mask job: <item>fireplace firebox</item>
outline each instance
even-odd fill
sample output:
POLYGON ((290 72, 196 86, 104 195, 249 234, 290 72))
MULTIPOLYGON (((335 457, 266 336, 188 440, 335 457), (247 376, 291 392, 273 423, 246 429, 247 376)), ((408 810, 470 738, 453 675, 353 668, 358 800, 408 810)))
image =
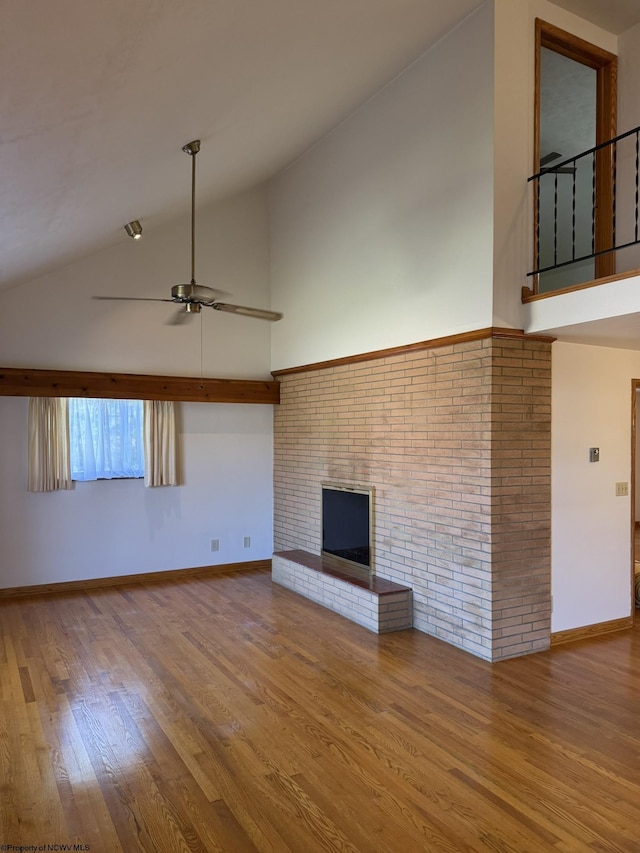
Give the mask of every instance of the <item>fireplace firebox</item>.
POLYGON ((354 486, 331 483, 322 483, 322 553, 333 556, 343 561, 346 567, 351 567, 361 572, 365 570, 369 575, 373 574, 372 524, 373 514, 373 487, 354 486))

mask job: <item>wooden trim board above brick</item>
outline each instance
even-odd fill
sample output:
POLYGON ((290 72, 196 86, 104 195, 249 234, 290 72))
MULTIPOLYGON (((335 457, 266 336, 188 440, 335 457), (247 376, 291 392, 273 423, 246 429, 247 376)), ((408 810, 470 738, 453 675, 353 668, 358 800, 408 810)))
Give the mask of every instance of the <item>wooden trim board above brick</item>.
POLYGON ((556 339, 550 336, 540 335, 528 335, 522 330, 497 327, 485 328, 380 350, 357 354, 329 360, 272 371, 274 377, 345 365, 353 364, 416 352, 464 343, 489 339, 507 339, 537 341, 548 343, 553 343, 556 339))

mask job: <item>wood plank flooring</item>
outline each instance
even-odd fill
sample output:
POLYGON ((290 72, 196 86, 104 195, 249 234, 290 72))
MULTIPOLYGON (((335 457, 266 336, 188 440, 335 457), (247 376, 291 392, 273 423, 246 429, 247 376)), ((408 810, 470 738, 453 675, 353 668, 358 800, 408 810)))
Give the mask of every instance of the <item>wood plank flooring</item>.
POLYGON ((0 844, 47 849, 81 849, 99 853, 222 851, 405 853, 425 851, 512 853, 640 851, 640 628, 492 666, 416 631, 376 636, 275 584, 266 572, 245 572, 198 579, 15 599, 0 603, 0 844))

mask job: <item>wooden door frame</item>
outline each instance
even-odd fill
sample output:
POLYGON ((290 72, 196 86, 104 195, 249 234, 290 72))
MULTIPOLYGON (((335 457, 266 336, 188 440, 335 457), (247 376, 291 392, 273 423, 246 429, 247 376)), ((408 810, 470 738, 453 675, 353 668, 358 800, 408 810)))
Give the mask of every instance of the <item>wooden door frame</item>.
MULTIPOLYGON (((540 171, 540 104, 541 49, 544 47, 596 70, 596 145, 609 140, 617 136, 617 56, 549 23, 537 18, 535 22, 535 86, 534 109, 534 175, 540 171)), ((611 148, 606 148, 596 155, 596 230, 595 237, 596 251, 600 251, 613 245, 613 162, 611 148)), ((615 274, 615 252, 612 251, 595 257, 595 279, 615 274)), ((538 185, 534 182, 534 247, 538 224, 538 185)), ((538 274, 534 278, 534 293, 538 293, 538 274)))
POLYGON ((638 393, 640 390, 640 379, 632 379, 631 434, 631 485, 630 489, 631 515, 630 521, 631 531, 631 614, 632 625, 635 621, 635 565, 636 555, 635 551, 636 515, 636 474, 637 466, 640 462, 636 459, 636 455, 638 420, 638 393))

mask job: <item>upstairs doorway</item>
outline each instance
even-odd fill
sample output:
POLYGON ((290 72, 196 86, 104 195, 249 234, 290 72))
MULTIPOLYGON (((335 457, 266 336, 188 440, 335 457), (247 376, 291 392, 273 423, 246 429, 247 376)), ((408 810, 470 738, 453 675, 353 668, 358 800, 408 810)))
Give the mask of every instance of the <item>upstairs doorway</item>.
POLYGON ((577 156, 616 136, 616 99, 617 57, 543 21, 536 20, 536 71, 534 171, 545 173, 535 185, 535 225, 536 269, 559 265, 553 270, 540 272, 535 278, 534 293, 545 293, 563 289, 615 274, 615 254, 604 250, 612 246, 613 198, 613 175, 610 147, 583 157, 577 156))

